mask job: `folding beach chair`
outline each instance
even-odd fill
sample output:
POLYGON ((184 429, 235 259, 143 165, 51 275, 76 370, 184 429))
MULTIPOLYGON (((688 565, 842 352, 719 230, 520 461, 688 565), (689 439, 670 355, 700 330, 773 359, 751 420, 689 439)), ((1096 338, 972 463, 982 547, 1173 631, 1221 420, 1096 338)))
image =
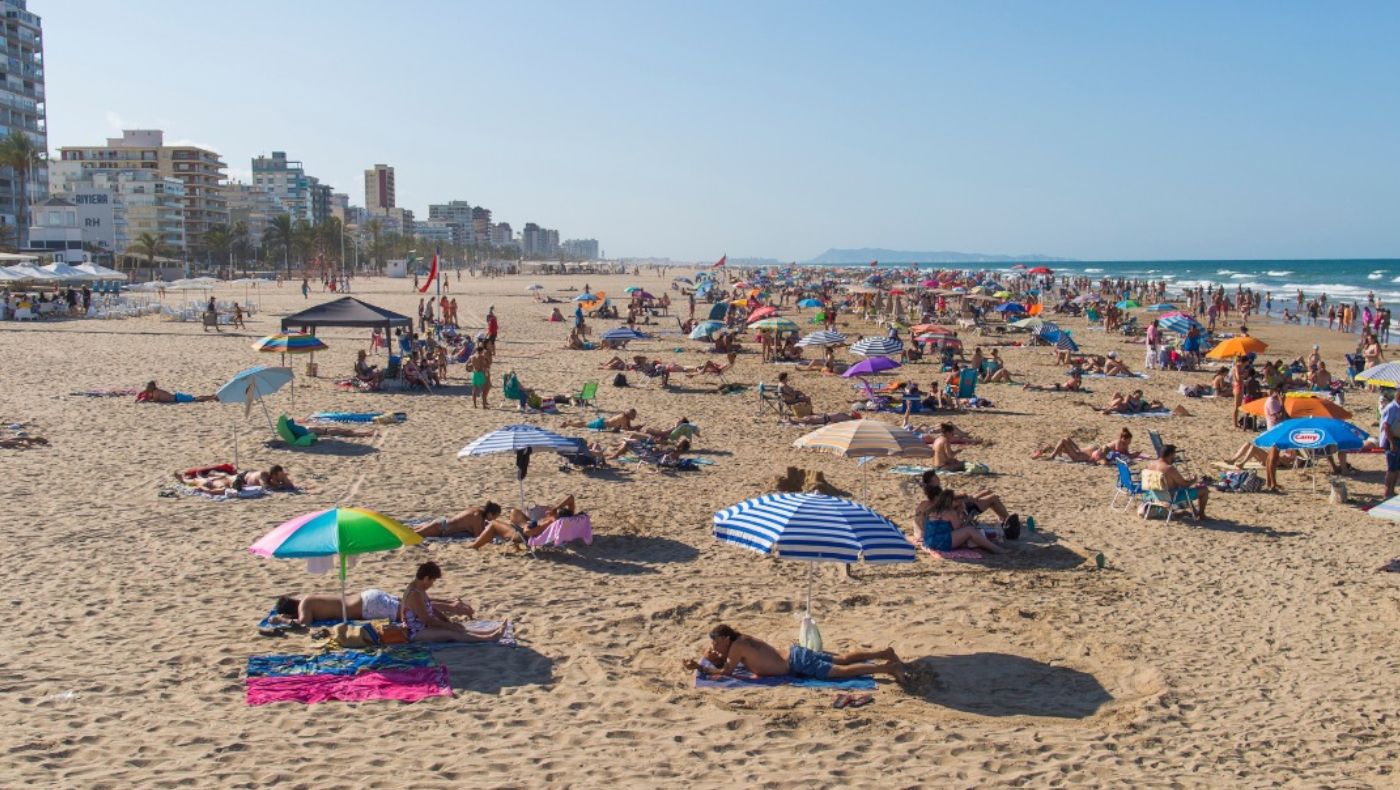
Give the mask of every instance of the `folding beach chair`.
POLYGON ((597 409, 596 400, 599 383, 597 380, 585 381, 579 392, 571 397, 576 404, 597 409))
POLYGON ((766 410, 771 410, 781 419, 788 419, 791 410, 781 397, 779 388, 759 382, 756 388, 758 400, 758 415, 762 416, 766 410))
POLYGON ((1126 461, 1118 460, 1116 464, 1117 470, 1113 497, 1110 502, 1110 509, 1118 510, 1117 503, 1120 497, 1126 498, 1123 510, 1130 509, 1134 502, 1142 497, 1143 491, 1139 480, 1135 478, 1133 471, 1126 461))
POLYGON ((1161 488, 1161 474, 1150 470, 1144 470, 1141 480, 1141 515, 1145 521, 1154 510, 1164 510, 1168 524, 1174 514, 1183 510, 1192 518, 1196 518, 1191 495, 1192 489, 1177 489, 1169 492, 1161 488))

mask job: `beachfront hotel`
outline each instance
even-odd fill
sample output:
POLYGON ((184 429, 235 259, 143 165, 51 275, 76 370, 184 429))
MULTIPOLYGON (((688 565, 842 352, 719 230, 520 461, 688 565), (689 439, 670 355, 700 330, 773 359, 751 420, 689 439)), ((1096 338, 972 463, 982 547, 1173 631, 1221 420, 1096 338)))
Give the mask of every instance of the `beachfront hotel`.
MULTIPOLYGON (((150 233, 159 238, 163 247, 173 254, 186 250, 184 209, 185 185, 180 179, 161 176, 156 170, 144 169, 107 170, 83 167, 81 162, 60 160, 49 164, 52 194, 74 205, 82 242, 107 255, 120 256, 133 246, 143 233, 150 233)), ((35 213, 32 224, 32 247, 51 250, 54 224, 35 213)))
MULTIPOLYGON (((1 37, 5 57, 0 62, 4 77, 0 82, 0 138, 16 130, 24 131, 40 152, 47 152, 45 89, 41 17, 28 11, 26 0, 1 0, 4 17, 4 28, 1 37)), ((31 170, 26 186, 27 196, 20 194, 16 176, 11 168, 0 169, 0 223, 16 226, 17 218, 17 201, 29 202, 41 200, 48 192, 47 170, 42 159, 31 170)), ((25 237, 19 233, 14 240, 22 244, 25 237)))
POLYGON ((365 208, 372 214, 378 213, 385 209, 396 207, 395 190, 395 173, 393 167, 382 164, 375 164, 372 168, 365 170, 365 208))
POLYGON ((129 170, 152 171, 161 178, 174 178, 183 184, 184 194, 180 197, 187 246, 197 248, 204 233, 212 226, 228 224, 229 216, 221 186, 226 165, 215 151, 192 145, 165 145, 162 130, 124 130, 120 138, 108 138, 104 146, 68 146, 60 148, 60 161, 77 164, 82 169, 117 171, 129 170))

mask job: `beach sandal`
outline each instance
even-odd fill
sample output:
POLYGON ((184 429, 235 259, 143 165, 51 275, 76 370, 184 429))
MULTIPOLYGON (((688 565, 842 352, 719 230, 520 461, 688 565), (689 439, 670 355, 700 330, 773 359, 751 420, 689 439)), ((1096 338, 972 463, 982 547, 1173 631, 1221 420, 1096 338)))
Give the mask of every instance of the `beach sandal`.
POLYGON ((870 694, 852 695, 846 707, 851 708, 859 708, 872 703, 874 700, 874 695, 870 694))
POLYGON ((259 627, 257 630, 259 635, 263 637, 286 637, 286 630, 284 627, 276 626, 271 626, 269 627, 259 627))
POLYGON ((836 696, 833 702, 833 709, 843 709, 850 705, 852 701, 852 695, 843 693, 836 696))

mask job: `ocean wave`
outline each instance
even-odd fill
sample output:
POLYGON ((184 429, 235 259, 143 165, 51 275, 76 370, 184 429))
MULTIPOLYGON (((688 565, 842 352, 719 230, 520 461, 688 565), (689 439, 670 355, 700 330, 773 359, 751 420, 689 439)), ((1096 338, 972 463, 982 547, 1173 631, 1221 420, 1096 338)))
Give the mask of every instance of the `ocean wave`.
POLYGON ((1082 271, 1087 274, 1091 274, 1102 273, 1104 270, 1101 268, 1087 268, 1082 271))
POLYGON ((1375 280, 1380 279, 1384 276, 1384 272, 1376 271, 1378 272, 1373 272, 1367 275, 1368 280, 1375 280))
POLYGON ((1400 283, 1400 277, 1397 277, 1393 279, 1392 278, 1391 282, 1396 283, 1400 283))
POLYGON ((1361 287, 1337 283, 1319 283, 1311 284, 1287 283, 1281 288, 1295 292, 1301 289, 1306 295, 1325 293, 1331 298, 1364 300, 1370 289, 1361 287))
POLYGON ((1228 269, 1223 269, 1215 272, 1216 275, 1221 276, 1226 276, 1233 275, 1239 273, 1234 270, 1228 269))
POLYGON ((1234 273, 1230 275, 1230 279, 1243 279, 1255 276, 1254 274, 1244 273, 1234 273))
POLYGON ((1271 270, 1266 272, 1267 275, 1271 277, 1284 277, 1294 273, 1290 270, 1271 270))

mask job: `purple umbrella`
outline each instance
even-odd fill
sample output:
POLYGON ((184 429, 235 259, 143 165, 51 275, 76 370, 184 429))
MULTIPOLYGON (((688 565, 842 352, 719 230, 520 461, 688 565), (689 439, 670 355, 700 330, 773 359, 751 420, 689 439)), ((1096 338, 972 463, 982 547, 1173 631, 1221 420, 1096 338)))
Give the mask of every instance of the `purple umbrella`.
POLYGON ((851 366, 840 375, 844 377, 854 377, 874 374, 900 367, 900 363, 884 356, 874 356, 866 358, 851 366))

